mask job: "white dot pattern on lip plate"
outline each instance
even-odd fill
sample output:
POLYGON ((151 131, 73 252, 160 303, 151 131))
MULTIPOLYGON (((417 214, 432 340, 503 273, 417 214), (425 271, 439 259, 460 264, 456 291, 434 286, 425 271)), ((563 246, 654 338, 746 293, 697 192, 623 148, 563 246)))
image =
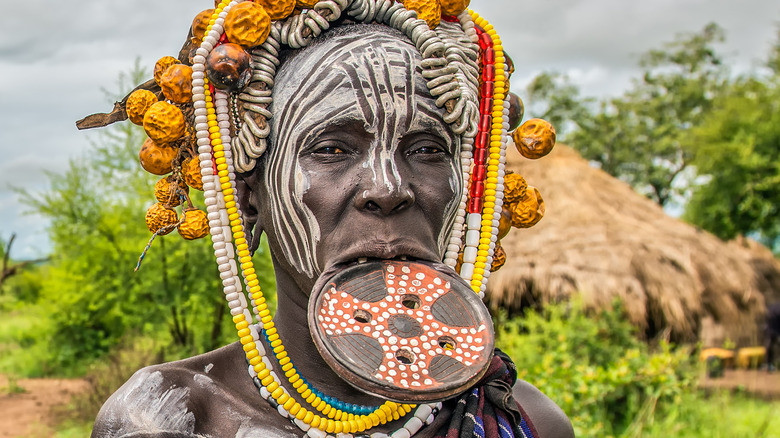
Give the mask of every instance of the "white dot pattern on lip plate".
POLYGON ((323 332, 333 337, 352 333, 370 337, 378 341, 382 349, 382 362, 374 373, 374 378, 401 388, 424 389, 437 385, 437 381, 430 376, 429 369, 432 360, 439 356, 449 357, 468 367, 478 360, 485 350, 487 335, 481 336, 488 328, 483 324, 476 328, 451 327, 435 319, 431 309, 437 299, 450 292, 450 283, 441 279, 433 269, 426 267, 420 268, 401 263, 399 267, 389 262, 385 267, 384 276, 387 285, 387 296, 379 302, 368 303, 331 286, 330 290, 324 292, 322 303, 317 319, 323 332), (400 317, 413 319, 423 331, 419 335, 401 338, 391 331, 391 318, 400 317), (403 304, 410 294, 418 298, 419 308, 411 308, 403 304), (357 310, 370 313, 371 317, 360 321, 355 319, 357 310))

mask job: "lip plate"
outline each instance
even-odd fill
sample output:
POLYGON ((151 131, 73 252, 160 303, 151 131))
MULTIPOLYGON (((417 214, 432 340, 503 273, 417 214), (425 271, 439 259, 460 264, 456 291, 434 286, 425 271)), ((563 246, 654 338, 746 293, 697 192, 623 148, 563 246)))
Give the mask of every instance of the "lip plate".
MULTIPOLYGON (((492 357, 494 342, 494 335, 491 317, 487 309, 468 284, 445 265, 418 261, 405 262, 382 260, 374 260, 359 264, 350 264, 322 281, 322 287, 313 291, 309 304, 308 315, 310 331, 316 346, 328 365, 353 386, 364 392, 399 402, 430 402, 444 400, 463 392, 475 384, 485 373, 492 357), (486 338, 484 349, 474 361, 473 365, 463 368, 456 377, 444 379, 446 382, 421 389, 405 387, 377 378, 374 372, 369 372, 370 366, 360 363, 363 358, 347 355, 336 344, 347 336, 356 336, 343 334, 341 338, 327 334, 325 329, 318 319, 318 315, 328 303, 324 303, 324 297, 332 286, 342 284, 356 271, 364 272, 369 271, 386 273, 385 268, 390 264, 423 265, 450 283, 451 287, 446 295, 455 294, 459 302, 465 303, 479 324, 484 324, 484 334, 479 335, 486 338)), ((390 352, 370 336, 364 335, 362 352, 368 357, 370 352, 369 347, 376 345, 383 349, 382 355, 390 352)), ((438 339, 438 334, 428 332, 430 339, 438 339)), ((328 315, 336 316, 329 311, 328 315)))

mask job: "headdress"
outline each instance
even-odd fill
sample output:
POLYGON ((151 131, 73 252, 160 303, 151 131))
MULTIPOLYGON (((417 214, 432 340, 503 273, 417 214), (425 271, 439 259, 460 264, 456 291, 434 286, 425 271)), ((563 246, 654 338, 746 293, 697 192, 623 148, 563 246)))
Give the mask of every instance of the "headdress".
MULTIPOLYGON (((505 256, 498 243, 511 226, 524 227, 535 225, 544 213, 544 204, 537 190, 527 185, 521 176, 504 172, 506 148, 511 137, 524 156, 536 159, 551 151, 556 134, 548 122, 533 118, 511 133, 522 117, 522 103, 509 92, 509 77, 514 68, 491 24, 467 8, 469 0, 266 0, 260 1, 218 0, 216 8, 199 14, 178 60, 167 56, 155 65, 155 79, 136 89, 108 115, 96 115, 79 122, 79 127, 103 126, 126 116, 136 124, 142 124, 149 137, 139 156, 145 169, 158 175, 173 174, 159 181, 155 189, 158 201, 147 213, 147 225, 156 236, 177 228, 184 238, 198 238, 210 233, 226 298, 249 364, 249 370, 262 396, 311 436, 344 433, 358 433, 409 413, 414 406, 389 402, 377 407, 353 406, 317 393, 297 372, 280 341, 258 283, 236 192, 236 173, 252 172, 256 161, 266 152, 270 129, 272 90, 281 50, 303 48, 329 28, 344 21, 385 24, 403 32, 422 54, 422 74, 438 107, 443 108, 443 119, 461 139, 462 197, 442 261, 457 271, 479 297, 483 297, 490 272, 502 266, 505 256), (188 206, 179 220, 173 208, 186 197, 187 186, 205 191, 206 213, 188 206), (268 362, 275 357, 297 394, 289 394, 268 362), (303 408, 299 398, 315 409, 303 408), (263 347, 262 336, 272 351, 263 347)), ((422 404, 397 436, 412 436, 429 418, 437 406, 422 404)))

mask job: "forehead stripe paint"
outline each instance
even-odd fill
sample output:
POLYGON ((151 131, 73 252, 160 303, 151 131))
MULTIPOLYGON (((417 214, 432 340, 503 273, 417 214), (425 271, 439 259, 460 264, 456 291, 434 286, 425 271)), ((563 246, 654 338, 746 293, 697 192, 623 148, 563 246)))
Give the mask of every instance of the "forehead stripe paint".
MULTIPOLYGON (((289 259, 298 261, 302 272, 308 275, 319 274, 323 268, 317 265, 316 247, 320 237, 320 228, 313 214, 302 201, 308 183, 296 180, 304 176, 297 161, 297 149, 310 142, 324 127, 307 121, 313 118, 331 123, 337 118, 348 119, 362 116, 367 130, 376 136, 363 165, 372 171, 375 186, 383 186, 389 191, 400 190, 401 178, 396 162, 399 139, 416 125, 422 133, 441 122, 442 113, 431 105, 417 105, 417 96, 428 93, 424 80, 414 74, 421 72, 415 57, 416 50, 410 43, 400 47, 382 43, 386 41, 397 45, 399 40, 384 35, 367 45, 364 36, 354 36, 339 39, 339 48, 311 61, 306 67, 313 73, 295 87, 280 91, 284 98, 275 102, 287 102, 275 116, 272 137, 278 140, 269 157, 266 178, 269 187, 289 187, 288 194, 275 195, 271 213, 276 229, 280 231, 280 245, 289 259), (352 108, 359 110, 359 114, 349 114, 352 108), (326 98, 329 105, 321 105, 326 98)), ((456 188, 455 195, 446 206, 443 221, 444 228, 438 236, 439 252, 443 253, 462 189, 460 169, 456 159, 451 164, 450 187, 456 188)), ((449 131, 437 128, 432 131, 450 138, 450 154, 457 148, 457 141, 449 131)))

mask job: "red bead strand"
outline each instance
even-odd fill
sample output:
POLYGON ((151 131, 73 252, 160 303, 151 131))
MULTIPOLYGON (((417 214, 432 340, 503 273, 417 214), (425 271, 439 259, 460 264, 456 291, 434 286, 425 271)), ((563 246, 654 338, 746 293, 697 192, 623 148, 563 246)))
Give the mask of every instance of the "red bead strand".
POLYGON ((493 38, 477 25, 476 29, 481 50, 481 61, 482 69, 480 89, 480 120, 473 153, 474 166, 471 177, 469 193, 468 213, 482 213, 483 200, 489 155, 489 150, 495 89, 495 52, 493 48, 493 38))

